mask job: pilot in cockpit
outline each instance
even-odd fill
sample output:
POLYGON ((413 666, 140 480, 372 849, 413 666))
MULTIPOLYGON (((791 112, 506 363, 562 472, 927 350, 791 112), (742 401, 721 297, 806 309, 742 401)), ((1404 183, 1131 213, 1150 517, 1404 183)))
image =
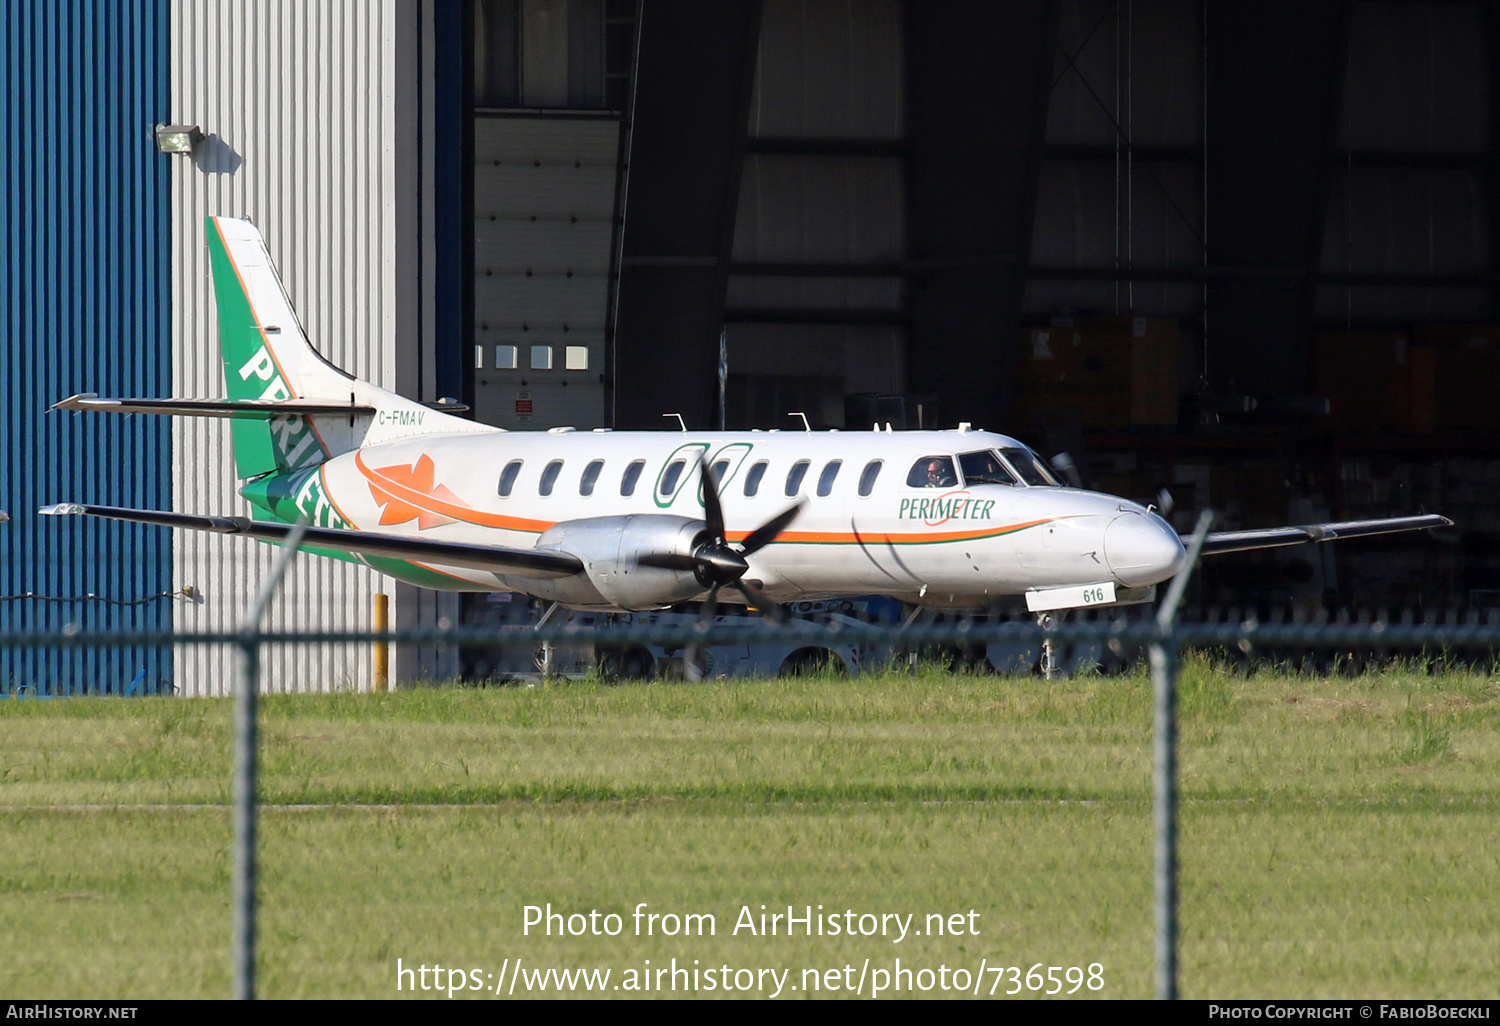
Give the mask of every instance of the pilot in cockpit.
POLYGON ((926 487, 950 487, 957 484, 949 461, 934 458, 928 461, 926 469, 926 487))

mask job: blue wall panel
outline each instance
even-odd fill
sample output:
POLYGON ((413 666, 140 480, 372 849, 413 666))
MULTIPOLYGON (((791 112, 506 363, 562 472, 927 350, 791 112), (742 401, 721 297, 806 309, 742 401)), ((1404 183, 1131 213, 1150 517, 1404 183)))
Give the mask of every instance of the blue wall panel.
MULTIPOLYGON (((49 404, 74 392, 135 396, 167 396, 171 369, 169 342, 169 159, 154 150, 152 125, 168 118, 168 0, 5 0, 0 15, 0 184, 0 505, 13 519, 0 527, 0 630, 170 628, 171 540, 161 529, 80 518, 37 517, 38 505, 65 500, 170 509, 170 433, 164 418, 48 413, 49 404)), ((0 693, 33 686, 42 691, 124 691, 145 671, 137 691, 170 684, 170 651, 138 648, 112 651, 0 651, 0 693)))

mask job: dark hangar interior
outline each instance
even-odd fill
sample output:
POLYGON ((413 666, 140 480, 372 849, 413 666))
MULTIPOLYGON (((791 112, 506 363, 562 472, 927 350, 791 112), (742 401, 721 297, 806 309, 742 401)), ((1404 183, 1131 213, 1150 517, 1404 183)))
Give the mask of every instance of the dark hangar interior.
POLYGON ((803 411, 815 428, 952 427, 962 421, 1016 435, 1049 455, 1068 451, 1089 486, 1148 502, 1168 491, 1180 529, 1211 505, 1225 529, 1440 510, 1459 525, 1442 535, 1220 559, 1201 582, 1199 602, 1429 616, 1500 606, 1499 316, 1495 270, 1497 4, 1358 0, 1244 4, 1207 0, 719 0, 472 0, 465 20, 470 288, 463 386, 478 418, 507 427, 663 428, 679 412, 689 426, 794 430, 803 411))

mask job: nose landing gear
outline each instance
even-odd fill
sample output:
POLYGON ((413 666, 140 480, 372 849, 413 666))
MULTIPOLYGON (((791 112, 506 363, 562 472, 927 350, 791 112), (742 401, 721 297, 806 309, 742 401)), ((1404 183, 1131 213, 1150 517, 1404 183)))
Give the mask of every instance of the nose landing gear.
POLYGON ((1056 643, 1049 633, 1056 629, 1057 621, 1052 612, 1040 612, 1036 614, 1037 625, 1049 634, 1043 637, 1041 649, 1040 667, 1042 675, 1046 680, 1062 680, 1063 674, 1059 666, 1056 643))

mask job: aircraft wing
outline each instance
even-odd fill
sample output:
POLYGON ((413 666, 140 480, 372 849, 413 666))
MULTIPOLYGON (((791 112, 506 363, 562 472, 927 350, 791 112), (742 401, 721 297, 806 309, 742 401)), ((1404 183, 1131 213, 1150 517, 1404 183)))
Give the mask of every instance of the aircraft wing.
POLYGON ((50 409, 78 412, 87 411, 247 419, 266 419, 288 415, 302 416, 321 415, 365 415, 375 413, 374 407, 336 399, 179 399, 107 398, 88 393, 71 396, 53 405, 50 409))
POLYGON ((1452 526, 1453 522, 1442 515, 1429 514, 1391 518, 1349 521, 1323 524, 1208 533, 1201 550, 1204 555, 1260 549, 1375 535, 1452 526))
MULTIPOLYGON (((475 569, 501 574, 539 578, 560 578, 580 572, 584 564, 576 557, 560 551, 508 548, 363 531, 308 527, 303 542, 305 546, 475 569)), ((115 507, 64 503, 41 508, 38 512, 44 515, 86 515, 169 527, 241 535, 272 543, 286 540, 295 526, 276 522, 255 521, 242 517, 220 517, 115 507)))

